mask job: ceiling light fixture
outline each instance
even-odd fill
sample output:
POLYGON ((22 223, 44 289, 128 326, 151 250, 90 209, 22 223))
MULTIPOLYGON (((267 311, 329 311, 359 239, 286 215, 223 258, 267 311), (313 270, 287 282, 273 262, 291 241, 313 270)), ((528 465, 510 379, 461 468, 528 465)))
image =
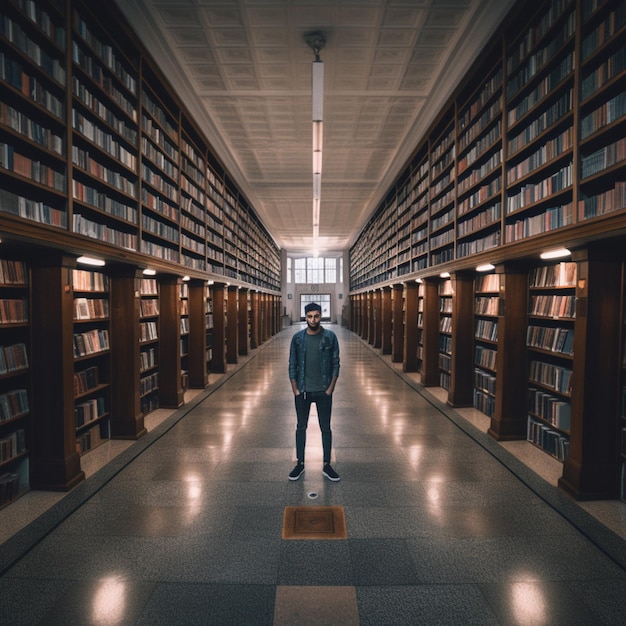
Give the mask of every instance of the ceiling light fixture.
POLYGON ((304 35, 305 42, 314 52, 315 58, 312 64, 312 151, 313 195, 312 217, 313 233, 313 249, 318 250, 321 195, 322 156, 323 140, 323 107, 324 85, 324 66, 319 55, 327 42, 322 32, 311 32, 304 35))

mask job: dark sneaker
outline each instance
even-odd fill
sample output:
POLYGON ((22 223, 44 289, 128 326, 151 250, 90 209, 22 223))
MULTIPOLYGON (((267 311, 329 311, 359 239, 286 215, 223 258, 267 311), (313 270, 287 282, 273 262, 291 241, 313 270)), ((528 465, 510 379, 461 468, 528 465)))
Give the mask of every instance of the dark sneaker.
POLYGON ((323 468, 323 475, 330 480, 334 482, 340 481, 340 477, 335 471, 330 464, 326 464, 323 468))
POLYGON ((305 468, 303 463, 298 463, 292 470, 289 474, 289 480, 293 481, 297 480, 304 474, 305 468))

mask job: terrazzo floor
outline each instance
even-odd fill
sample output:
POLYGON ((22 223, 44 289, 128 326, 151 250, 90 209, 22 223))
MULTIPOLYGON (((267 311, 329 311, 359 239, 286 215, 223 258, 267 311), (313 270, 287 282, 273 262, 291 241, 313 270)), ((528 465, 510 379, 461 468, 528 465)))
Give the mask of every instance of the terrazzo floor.
POLYGON ((334 466, 343 479, 335 484, 322 477, 321 442, 314 409, 309 426, 305 475, 298 481, 287 480, 294 460, 295 411, 287 373, 287 355, 295 325, 278 333, 245 365, 196 405, 173 415, 0 546, 0 624, 138 624, 145 625, 222 624, 244 625, 525 624, 567 625, 624 624, 626 620, 626 542, 549 485, 537 478, 490 438, 462 424, 450 410, 394 372, 356 335, 338 326, 329 326, 340 338, 342 369, 333 402, 334 466), (287 507, 338 507, 345 521, 345 538, 282 538, 287 507))

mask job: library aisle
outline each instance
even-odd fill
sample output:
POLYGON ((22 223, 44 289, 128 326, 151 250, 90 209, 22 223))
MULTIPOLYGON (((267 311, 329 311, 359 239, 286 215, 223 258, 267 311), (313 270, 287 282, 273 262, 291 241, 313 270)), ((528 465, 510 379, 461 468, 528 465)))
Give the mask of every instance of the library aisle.
POLYGON ((626 572, 623 558, 624 542, 608 531, 604 539, 597 523, 566 497, 535 487, 532 477, 515 475, 483 438, 459 427, 443 404, 421 395, 371 350, 356 334, 332 325, 340 340, 342 369, 333 402, 334 465, 342 480, 333 484, 322 476, 321 442, 314 409, 309 426, 305 476, 292 483, 287 477, 293 462, 295 415, 287 371, 289 340, 298 326, 291 326, 272 338, 240 369, 191 410, 177 412, 0 547, 0 623, 5 624, 255 624, 373 624, 623 624, 626 614, 626 572), (345 522, 345 539, 319 531, 298 539, 298 516, 305 508, 311 527, 334 529, 335 519, 345 522), (283 536, 287 507, 296 507, 295 534, 283 536))

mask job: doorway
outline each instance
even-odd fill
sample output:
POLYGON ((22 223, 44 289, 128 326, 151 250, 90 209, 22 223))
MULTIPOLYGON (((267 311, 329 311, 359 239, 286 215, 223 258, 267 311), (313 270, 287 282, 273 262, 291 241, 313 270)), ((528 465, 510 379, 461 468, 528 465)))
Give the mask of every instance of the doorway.
POLYGON ((301 294, 300 299, 300 320, 305 321, 305 309, 306 305, 312 302, 319 304, 322 310, 321 315, 321 320, 323 321, 330 322, 331 316, 330 310, 331 302, 331 294, 301 294))

